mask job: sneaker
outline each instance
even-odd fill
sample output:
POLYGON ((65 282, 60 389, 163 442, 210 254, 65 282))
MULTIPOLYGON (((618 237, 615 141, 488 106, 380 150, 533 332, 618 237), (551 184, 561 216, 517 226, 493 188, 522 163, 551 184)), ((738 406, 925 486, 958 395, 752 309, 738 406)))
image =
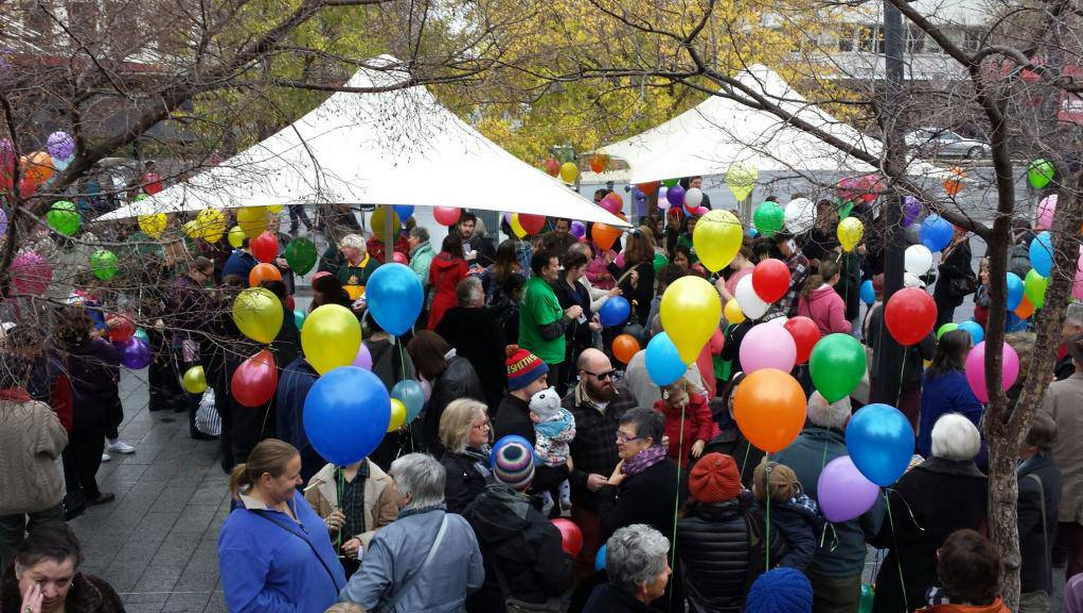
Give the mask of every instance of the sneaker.
POLYGON ((107 448, 108 451, 127 455, 134 454, 137 449, 122 440, 118 439, 116 441, 110 442, 107 448))
POLYGON ((104 463, 110 462, 112 458, 109 454, 105 453, 102 454, 101 462, 104 463))

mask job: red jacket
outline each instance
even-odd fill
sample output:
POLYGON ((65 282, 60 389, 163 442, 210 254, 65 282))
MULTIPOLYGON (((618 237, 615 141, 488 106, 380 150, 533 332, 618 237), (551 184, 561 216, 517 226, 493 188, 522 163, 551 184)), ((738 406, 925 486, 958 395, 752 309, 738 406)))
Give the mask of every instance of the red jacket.
POLYGON ((665 435, 669 437, 668 455, 683 466, 687 466, 691 453, 692 446, 696 440, 709 441, 719 433, 714 422, 705 397, 697 394, 690 394, 688 403, 683 412, 684 416, 683 433, 682 438, 682 410, 668 405, 665 400, 655 401, 654 408, 665 415, 665 435))
POLYGON ((427 329, 434 330, 447 310, 457 306, 456 290, 458 283, 466 277, 468 272, 468 266, 465 260, 460 257, 453 257, 446 252, 442 252, 432 260, 429 272, 430 283, 436 292, 430 310, 427 329))

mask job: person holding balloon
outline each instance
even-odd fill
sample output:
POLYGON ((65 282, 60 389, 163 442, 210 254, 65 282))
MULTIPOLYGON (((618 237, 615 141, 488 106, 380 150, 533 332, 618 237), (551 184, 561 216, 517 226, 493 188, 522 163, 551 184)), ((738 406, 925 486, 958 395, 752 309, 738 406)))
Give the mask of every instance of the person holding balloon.
POLYGON ((617 278, 617 285, 622 291, 622 295, 632 304, 635 321, 642 324, 649 321, 651 303, 655 294, 654 245, 649 233, 637 228, 628 236, 626 247, 623 253, 624 259, 623 266, 618 266, 615 260, 608 265, 608 270, 613 277, 617 278))
POLYGON ((320 375, 302 353, 282 368, 276 390, 276 434, 278 438, 294 446, 298 451, 302 461, 301 474, 302 481, 309 482, 326 463, 308 439, 304 426, 304 406, 309 392, 320 376, 320 375))
POLYGON ((248 280, 251 271, 259 262, 252 253, 248 238, 244 238, 240 247, 233 250, 223 266, 221 272, 221 276, 236 275, 248 280))
POLYGON ((484 228, 474 213, 467 211, 463 211, 458 221, 459 236, 464 247, 469 247, 469 251, 477 254, 474 259, 479 266, 487 267, 495 261, 495 249, 493 243, 484 234, 484 228))
POLYGON ((662 398, 654 403, 654 409, 665 417, 664 433, 668 440, 668 456, 683 468, 687 468, 692 460, 698 458, 702 455, 707 442, 717 434, 717 428, 713 420, 704 395, 697 394, 690 381, 682 377, 678 381, 661 387, 662 398))
POLYGON ((942 252, 933 296, 937 307, 936 330, 945 323, 952 322, 955 309, 961 305, 966 296, 974 293, 977 283, 972 267, 972 257, 968 231, 955 226, 952 241, 942 252))
MULTIPOLYGON (((917 288, 911 288, 907 294, 900 293, 892 298, 908 308, 907 315, 899 315, 902 311, 893 313, 892 319, 888 322, 886 304, 880 299, 867 312, 861 341, 871 350, 868 370, 870 381, 870 397, 874 396, 880 384, 878 377, 881 352, 874 350, 880 346, 881 334, 891 334, 891 328, 917 335, 922 333, 927 322, 935 317, 935 305, 929 303, 927 295, 923 301, 917 288)), ((898 408, 910 421, 916 433, 921 409, 921 394, 925 360, 931 360, 935 357, 936 345, 935 328, 931 328, 928 333, 904 348, 903 363, 899 395, 898 408)), ((883 286, 874 279, 874 287, 879 286, 881 294, 883 286)))
POLYGON ((423 442, 433 454, 438 456, 442 451, 439 434, 442 415, 446 408, 455 400, 466 398, 482 401, 486 396, 477 374, 469 360, 460 356, 444 339, 434 332, 427 330, 421 330, 407 343, 407 349, 417 368, 418 373, 422 379, 430 383, 432 392, 422 417, 423 442))
POLYGON ((792 234, 781 232, 774 235, 774 242, 789 270, 790 276, 789 290, 769 308, 769 316, 774 317, 780 316, 791 317, 797 315, 798 305, 798 295, 810 272, 810 263, 798 246, 792 234))
POLYGON ((800 292, 797 314, 808 317, 815 322, 822 335, 837 333, 849 334, 853 328, 846 316, 846 306, 841 296, 836 292, 835 287, 840 281, 839 265, 831 260, 822 261, 817 272, 809 276, 800 292))

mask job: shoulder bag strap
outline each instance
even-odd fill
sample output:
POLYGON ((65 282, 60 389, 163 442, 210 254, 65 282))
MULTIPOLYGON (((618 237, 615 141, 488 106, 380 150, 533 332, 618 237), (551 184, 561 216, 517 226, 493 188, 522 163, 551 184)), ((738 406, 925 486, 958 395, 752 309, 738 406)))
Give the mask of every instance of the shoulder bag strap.
POLYGON ((426 558, 416 572, 404 581, 402 586, 379 608, 384 611, 391 611, 396 604, 401 600, 413 585, 418 578, 424 573, 434 558, 444 538, 448 522, 448 518, 447 513, 445 513, 439 530, 426 558))
POLYGON ((317 559, 321 564, 335 587, 336 593, 342 589, 338 584, 333 573, 330 568, 308 538, 287 526, 273 519, 263 512, 256 510, 250 510, 257 516, 281 528, 287 532, 297 537, 308 545, 317 559))
POLYGON ((1030 473, 1025 476, 1031 478, 1036 481, 1039 487, 1039 492, 1040 508, 1042 516, 1043 538, 1044 549, 1047 562, 1050 560, 1050 554, 1048 540, 1048 535, 1046 519, 1046 511, 1044 485, 1041 479, 1037 474, 1030 473))

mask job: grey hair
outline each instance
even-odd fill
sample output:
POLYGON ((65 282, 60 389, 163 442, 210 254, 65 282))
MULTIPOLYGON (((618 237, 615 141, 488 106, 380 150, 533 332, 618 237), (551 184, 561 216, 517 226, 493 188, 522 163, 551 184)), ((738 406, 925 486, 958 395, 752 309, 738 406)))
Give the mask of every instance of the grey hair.
POLYGON ((635 407, 625 412, 621 417, 619 422, 621 425, 633 423, 636 429, 636 434, 641 440, 650 437, 654 446, 661 446, 665 425, 665 418, 661 412, 653 409, 642 407, 635 407))
POLYGON ((476 300, 484 298, 484 290, 481 280, 476 276, 468 276, 458 283, 456 290, 456 294, 458 306, 463 307, 467 307, 474 303, 476 300))
POLYGON ((1083 302, 1072 302, 1067 307, 1065 317, 1066 321, 1070 321, 1078 325, 1083 326, 1083 302))
POLYGON ((364 237, 358 234, 347 234, 340 239, 338 244, 339 248, 353 248, 363 253, 367 251, 367 246, 364 237))
POLYGON ((430 238, 429 233, 427 229, 421 226, 415 226, 409 230, 409 235, 415 237, 421 242, 427 242, 430 238))
POLYGON ((843 431, 851 415, 851 404, 848 396, 838 401, 829 404, 819 391, 814 391, 809 398, 807 406, 807 418, 815 426, 843 431))
POLYGON ((390 470, 397 492, 403 496, 410 495, 412 501, 403 509, 423 508, 436 506, 444 503, 446 472, 445 468, 434 458, 426 454, 416 453, 411 453, 397 459, 392 463, 390 470))
POLYGON ((958 413, 950 413, 939 418, 934 425, 931 434, 931 452, 933 457, 959 461, 971 460, 980 452, 981 440, 979 431, 970 420, 958 413))
POLYGON ((568 246, 568 253, 580 253, 588 258, 588 262, 594 257, 590 245, 584 242, 578 242, 578 241, 568 246))
POLYGON ((636 594, 644 583, 649 583, 665 571, 666 559, 670 544, 668 539, 655 529, 644 524, 634 524, 615 531, 606 543, 606 567, 609 583, 617 589, 625 593, 636 594))

